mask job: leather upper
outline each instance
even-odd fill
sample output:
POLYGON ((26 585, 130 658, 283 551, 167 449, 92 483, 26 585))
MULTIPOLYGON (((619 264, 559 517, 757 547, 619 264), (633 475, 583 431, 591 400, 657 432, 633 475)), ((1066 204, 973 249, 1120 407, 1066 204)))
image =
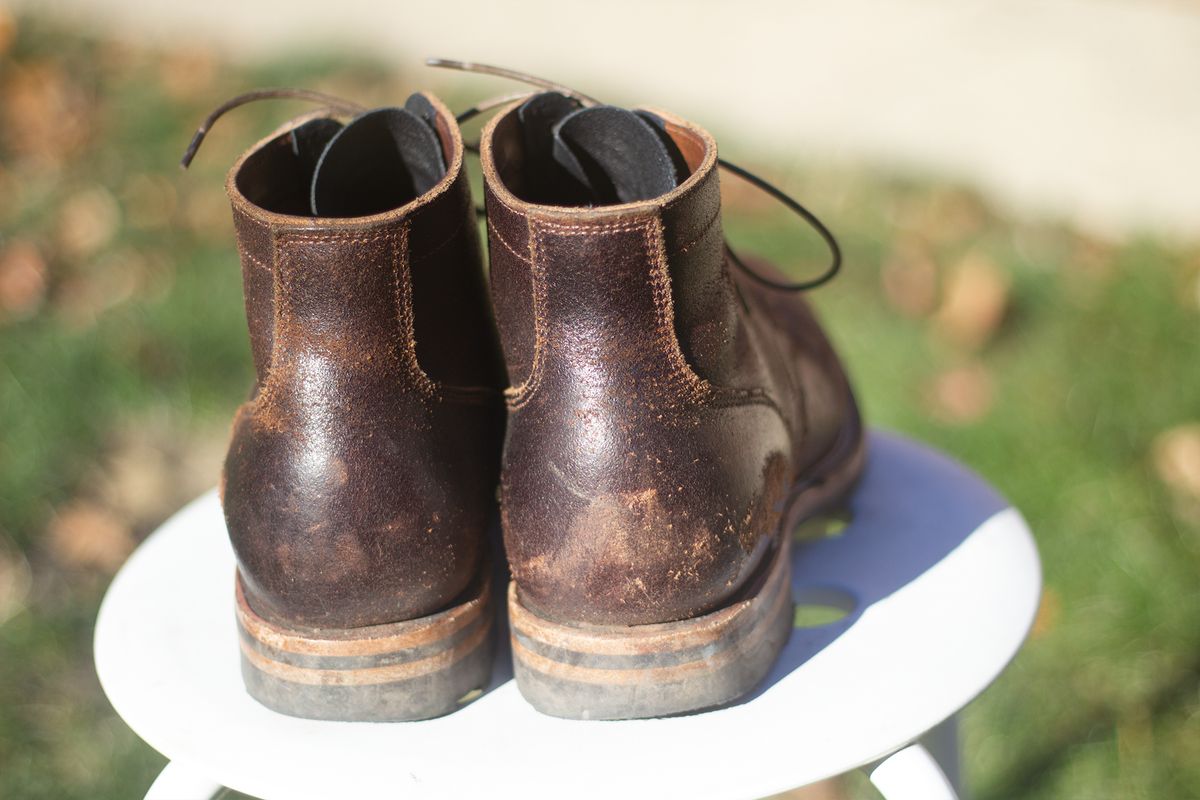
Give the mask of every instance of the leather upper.
POLYGON ((521 198, 528 180, 515 106, 494 118, 483 133, 481 148, 488 216, 492 295, 509 374, 507 441, 501 471, 501 512, 509 561, 522 603, 545 618, 577 624, 632 625, 685 619, 718 607, 734 596, 776 544, 781 515, 796 485, 858 417, 849 386, 834 353, 807 306, 797 295, 771 294, 732 275, 725 259, 715 143, 705 130, 657 111, 692 173, 678 188, 651 200, 597 207, 536 204, 521 198))
POLYGON ((291 134, 303 121, 295 121, 249 150, 234 166, 227 181, 242 262, 247 315, 256 374, 255 389, 236 417, 221 484, 225 514, 248 600, 259 615, 292 624, 344 628, 398 621, 436 612, 461 593, 480 567, 494 490, 503 426, 500 392, 502 369, 482 271, 477 229, 463 162, 463 144, 452 115, 436 100, 428 98, 436 112, 436 130, 444 151, 447 173, 433 188, 397 209, 364 217, 329 218, 304 215, 308 176, 297 162, 291 134))

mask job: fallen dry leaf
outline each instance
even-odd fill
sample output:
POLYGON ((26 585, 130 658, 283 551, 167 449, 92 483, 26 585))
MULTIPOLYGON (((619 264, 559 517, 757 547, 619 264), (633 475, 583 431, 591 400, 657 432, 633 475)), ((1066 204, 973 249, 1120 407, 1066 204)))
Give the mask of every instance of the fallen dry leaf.
POLYGON ((940 187, 934 190, 903 198, 889 215, 897 228, 920 236, 927 241, 938 245, 953 244, 975 237, 988 223, 989 211, 978 196, 965 190, 951 187, 940 187))
POLYGON ((90 105, 85 93, 74 83, 61 65, 44 62, 6 65, 0 90, 0 134, 14 154, 55 166, 60 165, 83 146, 90 131, 90 105))
POLYGON ((74 502, 57 512, 51 523, 48 532, 51 551, 60 562, 69 567, 84 569, 98 569, 111 574, 119 568, 134 547, 134 539, 129 525, 106 508, 94 502, 84 500, 74 502))
POLYGON ((933 241, 941 243, 952 243, 965 241, 978 237, 988 224, 991 213, 984 201, 979 195, 969 190, 960 188, 950 188, 939 191, 931 208, 934 218, 930 223, 927 233, 933 241))
POLYGON ((54 305, 58 318, 74 330, 83 330, 93 325, 102 313, 131 298, 146 281, 149 270, 145 258, 137 251, 126 248, 107 254, 80 272, 65 280, 55 291, 54 305))
POLYGON ((35 244, 25 240, 15 240, 0 253, 0 322, 33 316, 41 305, 46 294, 47 278, 47 266, 35 244))
POLYGON ((1195 499, 1200 499, 1200 423, 1192 423, 1170 429, 1160 434, 1155 440, 1152 448, 1155 471, 1160 479, 1174 490, 1195 499))
POLYGON ((993 337, 1004 317, 1007 308, 1011 282, 1009 276, 981 253, 971 252, 955 266, 947 279, 943 294, 943 301, 935 316, 935 328, 940 335, 957 345, 971 349, 979 349, 993 337))
POLYGON ((881 270, 881 281, 887 301, 895 310, 907 317, 920 318, 927 316, 933 311, 937 299, 938 281, 937 266, 930 252, 923 242, 913 238, 906 238, 897 245, 885 260, 881 270))
POLYGON ((18 28, 16 20, 12 12, 8 10, 0 8, 0 57, 3 57, 11 48, 16 39, 18 28))
POLYGON ((175 499, 172 492, 173 478, 169 456, 160 437, 152 436, 147 429, 129 430, 116 447, 105 459, 102 496, 107 504, 124 517, 140 521, 160 519, 172 510, 171 505, 175 499))
POLYGON ((1032 638, 1040 638, 1051 632, 1056 626, 1061 615, 1062 607, 1061 595, 1051 587, 1047 586, 1043 590, 1042 596, 1037 610, 1030 634, 1032 638))
POLYGON ((31 574, 28 562, 22 553, 7 537, 0 533, 0 626, 25 608, 31 585, 31 574))
POLYGON ((105 455, 87 475, 84 482, 84 495, 95 499, 138 533, 150 530, 184 504, 217 482, 228 439, 228 427, 223 425, 191 432, 180 429, 171 419, 169 414, 151 413, 124 423, 110 435, 105 455))
POLYGON ((967 424, 978 420, 985 416, 992 406, 994 391, 991 375, 983 365, 974 363, 948 370, 935 377, 927 395, 928 407, 935 418, 954 424, 967 424))
POLYGON ((3 163, 0 163, 0 230, 8 230, 12 227, 11 223, 23 201, 23 184, 17 181, 5 167, 3 163))
POLYGON ((80 259, 89 257, 111 241, 115 236, 121 221, 121 212, 117 201, 107 189, 97 186, 77 193, 68 199, 60 209, 58 221, 58 243, 68 255, 80 259))

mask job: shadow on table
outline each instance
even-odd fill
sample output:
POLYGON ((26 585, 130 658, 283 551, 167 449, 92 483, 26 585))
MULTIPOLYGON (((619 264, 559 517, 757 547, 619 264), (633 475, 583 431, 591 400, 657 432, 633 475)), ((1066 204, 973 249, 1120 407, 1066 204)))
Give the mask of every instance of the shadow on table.
MULTIPOLYGON (((1010 505, 983 480, 940 453, 893 434, 871 432, 866 472, 849 504, 851 520, 840 535, 792 548, 792 590, 798 604, 836 607, 847 615, 832 624, 795 628, 774 667, 759 687, 733 704, 750 702, 810 659, 852 627, 866 608, 909 584, 948 555, 990 517, 1010 505)), ((496 605, 500 611, 499 640, 493 676, 485 694, 513 678, 505 592, 509 577, 502 561, 495 568, 496 605)), ((500 532, 497 520, 489 533, 499 553, 500 532)))
POLYGON ((904 587, 944 559, 987 520, 1010 505, 981 478, 940 453, 896 435, 874 431, 870 435, 868 461, 864 476, 849 504, 850 521, 840 535, 795 547, 792 556, 792 592, 802 613, 805 606, 830 606, 847 613, 843 618, 825 625, 796 627, 771 672, 758 688, 734 704, 751 702, 849 630, 867 608, 904 587))

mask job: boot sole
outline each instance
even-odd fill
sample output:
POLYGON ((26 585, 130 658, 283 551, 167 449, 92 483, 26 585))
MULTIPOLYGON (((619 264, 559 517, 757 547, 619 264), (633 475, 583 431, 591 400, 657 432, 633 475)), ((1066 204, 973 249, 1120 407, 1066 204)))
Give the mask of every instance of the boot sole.
POLYGON ((667 716, 724 706, 750 691, 766 677, 793 629, 794 607, 791 590, 790 533, 802 520, 840 501, 854 486, 865 462, 864 440, 857 416, 848 423, 829 455, 816 466, 818 478, 795 486, 789 497, 773 557, 735 602, 707 614, 680 621, 647 625, 577 627, 544 619, 521 604, 515 581, 508 585, 508 601, 515 677, 522 694, 538 711, 554 716, 575 719, 628 719, 667 716))
POLYGON ((411 620, 350 629, 285 628, 261 618, 247 604, 239 575, 236 582, 236 603, 243 679, 249 694, 261 704, 280 713, 303 718, 346 721, 406 721, 433 718, 454 711, 478 695, 490 680, 495 641, 495 626, 491 595, 491 568, 484 563, 478 576, 453 606, 435 614, 411 620))
POLYGON ((789 636, 792 620, 789 547, 786 542, 776 552, 759 589, 748 598, 705 615, 675 622, 622 627, 614 626, 583 628, 554 623, 534 614, 520 603, 514 583, 510 583, 508 596, 515 675, 521 694, 539 711, 553 716, 577 719, 620 719, 665 716, 717 706, 732 701, 757 685, 766 674, 789 636))

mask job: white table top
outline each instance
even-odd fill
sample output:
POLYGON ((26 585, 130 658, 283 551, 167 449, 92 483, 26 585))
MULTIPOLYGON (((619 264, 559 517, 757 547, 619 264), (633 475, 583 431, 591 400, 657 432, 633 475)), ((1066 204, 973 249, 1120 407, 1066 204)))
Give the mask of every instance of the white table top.
POLYGON ((796 548, 792 586, 801 602, 855 603, 847 618, 824 627, 796 629, 766 683, 744 702, 720 710, 674 718, 609 722, 563 720, 540 715, 524 702, 512 681, 507 648, 501 648, 492 685, 481 699, 444 718, 414 723, 378 724, 299 720, 268 711, 245 694, 240 675, 233 601, 234 562, 215 492, 199 497, 148 538, 116 576, 100 610, 94 642, 100 682, 117 711, 138 734, 167 757, 230 787, 262 798, 447 797, 598 798, 629 797, 754 798, 821 780, 886 756, 953 714, 987 686, 1017 652, 1032 622, 1040 594, 1040 567, 1034 542, 1022 517, 978 477, 940 454, 896 436, 875 432, 871 437, 868 470, 852 503, 853 521, 842 535, 796 548))

